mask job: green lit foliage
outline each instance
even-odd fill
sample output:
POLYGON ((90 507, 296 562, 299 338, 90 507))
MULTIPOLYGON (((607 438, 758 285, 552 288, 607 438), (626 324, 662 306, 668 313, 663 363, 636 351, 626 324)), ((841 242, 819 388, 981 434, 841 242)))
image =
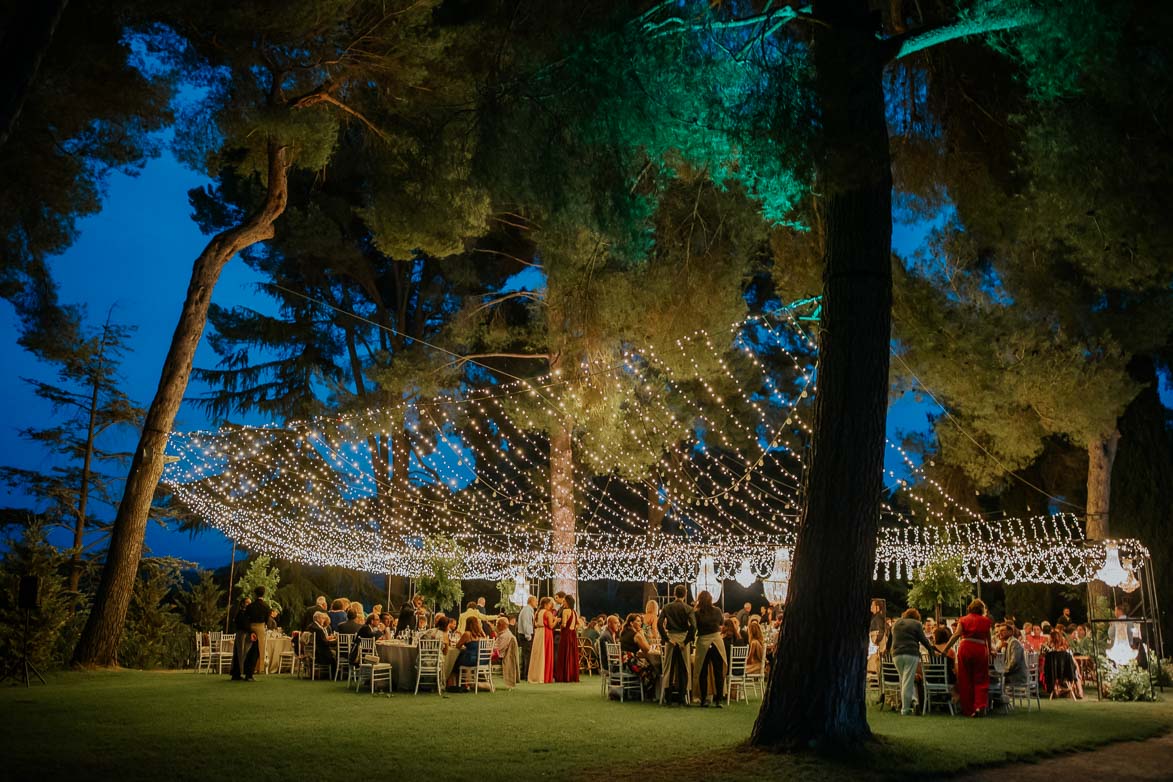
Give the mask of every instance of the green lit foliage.
POLYGON ((459 609, 463 594, 461 585, 462 551, 452 540, 443 536, 432 536, 425 539, 423 543, 425 550, 429 551, 427 562, 430 572, 419 577, 416 582, 416 591, 428 602, 435 605, 441 610, 455 608, 459 609))
POLYGON ((223 627, 225 608, 225 591, 217 584, 211 571, 199 570, 197 580, 185 596, 188 617, 192 626, 198 630, 209 631, 223 627))
POLYGON ((5 544, 5 552, 0 564, 0 586, 4 598, 0 603, 0 659, 16 662, 20 657, 24 640, 25 612, 17 609, 19 576, 32 575, 39 578, 39 606, 29 612, 28 654, 30 662, 42 671, 56 663, 55 654, 59 634, 70 618, 70 597, 67 591, 67 580, 63 575, 68 561, 46 539, 46 529, 41 525, 33 524, 24 528, 18 537, 9 538, 5 544))
POLYGON ((249 566, 235 584, 235 588, 242 597, 252 597, 256 587, 265 587, 265 600, 271 609, 282 610, 281 605, 276 602, 277 589, 281 581, 281 572, 275 564, 271 566, 270 557, 264 554, 260 554, 250 562, 249 566))
POLYGON ((929 610, 934 610, 939 618, 943 606, 953 608, 961 605, 972 596, 972 586, 960 579, 961 561, 954 559, 932 561, 915 572, 907 597, 908 606, 929 610))
POLYGON ((1156 700, 1149 672, 1141 668, 1133 662, 1116 670, 1111 676, 1106 689, 1106 694, 1109 700, 1116 701, 1151 701, 1156 700))
POLYGON ((147 559, 142 562, 127 615, 126 628, 119 650, 119 661, 124 667, 142 669, 184 667, 192 651, 192 637, 173 603, 182 583, 181 571, 191 565, 172 559, 147 559))

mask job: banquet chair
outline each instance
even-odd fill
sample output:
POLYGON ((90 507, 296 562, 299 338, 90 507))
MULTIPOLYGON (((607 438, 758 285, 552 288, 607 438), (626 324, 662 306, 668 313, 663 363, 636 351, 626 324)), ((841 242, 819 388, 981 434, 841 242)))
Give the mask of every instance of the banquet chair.
POLYGON ((601 686, 602 695, 606 697, 608 692, 609 684, 608 668, 609 666, 601 640, 594 641, 595 653, 600 662, 601 686))
POLYGON ((212 664, 212 646, 204 644, 204 633, 197 631, 195 637, 197 653, 196 658, 196 672, 200 673, 206 666, 209 672, 212 664))
POLYGON ((341 678, 344 671, 346 672, 349 686, 350 656, 352 648, 355 638, 355 634, 348 634, 338 633, 336 637, 336 653, 337 663, 335 667, 334 680, 337 681, 341 678))
POLYGON ((1009 714, 1013 706, 1006 695, 1005 682, 1005 676, 1003 672, 997 670, 991 665, 989 671, 988 700, 989 706, 988 711, 992 713, 996 703, 1001 706, 1005 714, 1009 714))
POLYGON ((230 671, 233 654, 233 649, 235 642, 235 634, 221 634, 219 641, 219 646, 217 651, 213 652, 215 659, 218 674, 223 674, 230 671))
POLYGON ((329 677, 330 671, 330 667, 328 663, 324 662, 320 663, 316 661, 316 638, 314 633, 302 633, 301 637, 302 641, 302 669, 303 673, 308 671, 309 678, 314 681, 319 670, 324 670, 326 677, 329 677))
POLYGON ((209 674, 218 669, 218 655, 220 648, 220 639, 223 633, 219 631, 212 631, 207 634, 208 642, 207 646, 208 654, 208 665, 204 672, 209 674))
POLYGON ((479 692, 479 687, 482 682, 486 683, 490 692, 495 692, 495 687, 492 679, 491 670, 492 642, 488 639, 481 639, 476 642, 477 650, 477 660, 475 666, 460 666, 458 673, 458 684, 465 686, 471 685, 474 689, 474 693, 479 692))
POLYGON ((746 693, 747 685, 746 667, 749 650, 749 646, 742 644, 735 644, 730 649, 729 669, 725 684, 725 696, 727 702, 732 702, 734 695, 734 688, 737 688, 737 700, 748 702, 748 698, 746 693))
POLYGON ((893 698, 893 703, 899 704, 901 699, 901 693, 900 676, 891 655, 885 654, 881 656, 880 680, 881 694, 881 711, 887 701, 890 694, 893 698))
POLYGON ((952 697, 952 693, 948 680, 948 671, 949 660, 946 656, 932 655, 929 661, 922 663, 922 674, 924 693, 922 715, 928 715, 935 700, 948 707, 951 715, 955 714, 952 697))
POLYGON ((285 673, 288 667, 288 673, 292 675, 294 671, 296 657, 293 648, 293 643, 291 639, 290 647, 282 651, 279 656, 277 674, 285 673))
POLYGON ((381 661, 376 652, 374 638, 359 639, 359 649, 358 664, 350 667, 350 680, 355 682, 355 689, 356 693, 364 680, 369 682, 371 695, 375 695, 375 686, 379 683, 386 683, 388 696, 392 696, 392 667, 391 663, 381 661))
POLYGON ((421 682, 429 681, 435 684, 437 694, 441 694, 444 688, 442 665, 443 659, 441 652, 441 641, 437 639, 420 639, 418 643, 419 659, 415 689, 414 693, 418 694, 421 682))
POLYGON ((641 678, 623 666, 620 651, 620 645, 616 643, 606 643, 607 663, 607 676, 608 688, 614 687, 618 689, 621 703, 625 700, 626 694, 631 690, 638 691, 641 701, 645 700, 641 678))
POLYGON ((585 672, 589 675, 593 675, 600 667, 596 649, 594 643, 586 636, 579 637, 579 668, 580 672, 585 672))

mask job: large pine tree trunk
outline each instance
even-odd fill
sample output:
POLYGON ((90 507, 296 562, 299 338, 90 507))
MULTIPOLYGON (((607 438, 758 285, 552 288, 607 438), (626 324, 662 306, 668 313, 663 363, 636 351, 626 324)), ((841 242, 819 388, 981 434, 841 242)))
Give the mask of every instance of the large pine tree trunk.
POLYGON ((554 580, 555 590, 573 594, 578 600, 577 587, 577 568, 574 555, 576 538, 575 525, 572 424, 565 420, 560 427, 556 422, 550 436, 550 476, 552 541, 555 551, 564 553, 554 580))
POLYGON ((168 437, 188 383, 195 352, 202 336, 212 292, 224 265, 241 250, 274 236, 274 222, 283 212, 287 202, 287 148, 271 143, 268 152, 268 178, 266 198, 260 209, 240 224, 215 236, 197 257, 181 313, 163 368, 156 394, 147 413, 112 530, 106 562, 91 612, 74 652, 73 663, 80 666, 116 666, 117 653, 139 563, 152 497, 163 471, 163 457, 168 437))
POLYGON ((856 742, 869 736, 864 695, 869 587, 873 570, 880 501, 887 397, 891 296, 891 175, 877 28, 866 0, 815 3, 815 15, 829 23, 815 26, 814 59, 819 116, 817 178, 825 219, 824 293, 813 444, 784 625, 763 703, 751 737, 752 744, 773 749, 828 747, 856 742))
POLYGON ((1087 447, 1089 460, 1087 480, 1086 527, 1087 537, 1092 540, 1107 540, 1110 536, 1110 506, 1112 471, 1120 436, 1120 432, 1115 430, 1109 435, 1091 440, 1087 447))

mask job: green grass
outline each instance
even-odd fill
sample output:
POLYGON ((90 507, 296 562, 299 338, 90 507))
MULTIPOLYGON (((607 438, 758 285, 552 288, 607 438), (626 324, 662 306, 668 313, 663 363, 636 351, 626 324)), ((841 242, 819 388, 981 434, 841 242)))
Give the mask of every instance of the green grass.
POLYGON ((905 718, 872 709, 870 719, 878 740, 853 757, 773 756, 741 748, 757 713, 757 702, 717 711, 607 702, 600 697, 597 679, 577 685, 522 686, 514 691, 450 696, 398 694, 391 699, 347 692, 341 684, 299 681, 286 676, 261 677, 254 685, 188 672, 123 672, 52 675, 49 687, 0 687, 0 779, 47 779, 62 773, 70 779, 211 779, 244 771, 250 779, 343 778, 366 766, 392 779, 538 779, 543 774, 609 780, 810 779, 822 782, 891 776, 950 774, 972 766, 1031 759, 1115 741, 1150 737, 1173 729, 1173 706, 1168 701, 1151 704, 1044 702, 1043 712, 972 720, 942 716, 905 718))

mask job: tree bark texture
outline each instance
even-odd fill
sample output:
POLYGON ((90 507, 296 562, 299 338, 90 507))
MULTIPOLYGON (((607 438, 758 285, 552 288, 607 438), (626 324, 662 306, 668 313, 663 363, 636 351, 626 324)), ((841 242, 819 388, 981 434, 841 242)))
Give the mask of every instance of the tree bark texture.
POLYGON ((573 594, 577 601, 577 568, 575 558, 575 523, 572 424, 564 421, 561 427, 556 424, 550 434, 550 478, 552 541, 555 552, 567 554, 559 562, 554 581, 555 590, 573 594))
POLYGON ((45 56, 49 50, 58 24, 67 6, 67 0, 34 0, 16 4, 17 12, 8 22, 8 26, 0 40, 0 104, 0 147, 4 146, 13 131, 45 56))
POLYGON ((1087 478, 1086 531, 1087 538, 1093 540, 1107 540, 1110 536, 1111 483, 1113 466, 1120 438, 1120 431, 1115 430, 1109 435, 1091 440, 1087 447, 1089 460, 1087 478))
POLYGON ((268 177, 266 198, 260 208, 238 225, 215 236, 196 259, 179 320, 163 367, 157 391, 145 418, 139 444, 136 448, 112 531, 105 564, 92 609, 75 650, 72 663, 81 666, 117 666, 117 652, 139 564, 147 521, 154 492, 163 472, 165 447, 189 380, 194 355, 201 338, 213 289, 224 266, 241 250, 274 236, 274 223, 287 206, 287 148, 271 143, 268 152, 268 177))
POLYGON ((824 291, 813 443, 784 622, 762 707, 750 738, 753 745, 772 749, 831 748, 868 738, 864 688, 869 598, 880 506, 887 399, 891 303, 891 173, 882 79, 883 59, 877 40, 877 20, 870 14, 866 0, 815 3, 815 15, 827 24, 815 26, 813 55, 819 112, 817 182, 825 218, 824 291))

